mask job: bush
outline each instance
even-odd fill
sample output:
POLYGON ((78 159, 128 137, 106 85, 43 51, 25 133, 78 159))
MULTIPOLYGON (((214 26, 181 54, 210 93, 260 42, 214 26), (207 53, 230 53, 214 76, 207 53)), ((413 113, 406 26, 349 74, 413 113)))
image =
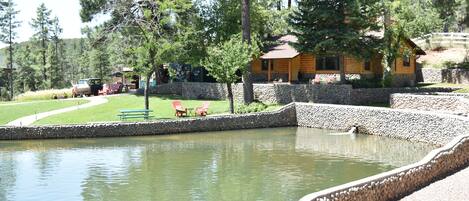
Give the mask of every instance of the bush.
POLYGON ((243 114, 259 112, 264 111, 267 107, 267 105, 261 102, 254 102, 248 105, 238 105, 235 110, 235 113, 238 114, 243 114))
POLYGON ((19 95, 15 97, 15 100, 20 101, 26 101, 41 100, 60 99, 65 99, 71 97, 72 97, 72 90, 70 89, 49 89, 51 90, 33 91, 35 92, 30 91, 19 95))
POLYGON ((392 87, 392 85, 393 75, 389 74, 390 75, 385 76, 385 78, 381 80, 382 87, 392 87))
POLYGON ((354 88, 380 88, 383 86, 381 80, 382 79, 373 78, 375 79, 367 79, 363 78, 365 79, 357 79, 349 80, 349 82, 353 87, 354 88))
POLYGON ((445 61, 443 64, 443 66, 449 69, 461 68, 464 69, 469 69, 469 61, 464 61, 460 63, 458 63, 451 61, 445 61))

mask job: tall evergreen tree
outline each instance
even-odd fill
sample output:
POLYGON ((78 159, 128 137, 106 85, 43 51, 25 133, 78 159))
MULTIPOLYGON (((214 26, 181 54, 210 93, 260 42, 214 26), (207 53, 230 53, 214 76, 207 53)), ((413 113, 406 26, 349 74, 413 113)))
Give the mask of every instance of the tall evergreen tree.
POLYGON ((376 31, 380 28, 376 22, 381 13, 379 4, 380 0, 298 0, 298 9, 294 11, 291 17, 290 22, 293 28, 293 34, 298 38, 298 42, 293 44, 296 49, 300 52, 312 53, 319 56, 332 55, 337 56, 340 72, 340 78, 341 84, 345 82, 344 56, 349 55, 360 57, 372 54, 368 51, 373 49, 377 44, 378 39, 367 32, 372 31, 376 31))
POLYGON ((34 62, 33 55, 31 51, 31 47, 28 43, 20 48, 16 49, 15 59, 15 63, 17 64, 18 69, 17 78, 15 81, 16 87, 20 92, 24 92, 29 90, 32 91, 36 91, 37 89, 38 80, 41 79, 42 75, 38 75, 37 69, 35 67, 34 62))
POLYGON ((59 21, 57 17, 51 20, 50 34, 50 38, 51 42, 48 46, 47 57, 46 61, 47 65, 47 69, 49 70, 51 83, 51 88, 62 88, 64 85, 64 78, 62 62, 61 61, 64 55, 62 54, 63 50, 62 45, 62 41, 59 35, 62 33, 62 29, 60 26, 59 21))
POLYGON ((105 44, 98 44, 89 52, 90 65, 93 71, 93 76, 101 79, 102 80, 107 80, 108 74, 110 74, 110 68, 109 55, 107 51, 106 46, 105 44))
POLYGON ((42 69, 43 80, 45 83, 48 79, 46 65, 48 63, 46 63, 48 44, 50 36, 50 31, 52 23, 52 21, 50 18, 51 11, 47 9, 44 3, 42 3, 37 9, 36 13, 36 17, 32 19, 31 27, 35 30, 35 32, 33 36, 33 38, 39 42, 39 46, 38 49, 40 54, 42 69))
POLYGON ((15 9, 15 5, 16 6, 12 0, 1 1, 0 4, 2 11, 0 19, 2 20, 0 26, 0 41, 8 45, 7 49, 8 53, 7 61, 7 65, 10 70, 10 72, 8 75, 9 100, 12 100, 14 95, 13 74, 14 52, 14 41, 17 35, 16 28, 20 27, 20 22, 16 18, 19 11, 15 9))

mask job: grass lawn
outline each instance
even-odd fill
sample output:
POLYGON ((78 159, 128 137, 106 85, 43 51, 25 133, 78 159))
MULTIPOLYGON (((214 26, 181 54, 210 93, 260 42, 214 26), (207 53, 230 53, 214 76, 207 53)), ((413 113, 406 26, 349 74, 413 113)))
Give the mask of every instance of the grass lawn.
POLYGON ((18 118, 38 113, 50 111, 54 110, 86 103, 88 100, 52 100, 48 101, 36 101, 20 103, 10 102, 2 102, 0 105, 0 125, 3 125, 18 118))
POLYGON ((469 85, 467 84, 460 84, 442 83, 421 83, 417 86, 425 88, 443 87, 447 87, 460 88, 462 88, 453 92, 458 93, 469 93, 469 85))
MULTIPOLYGON (((143 109, 144 105, 144 96, 126 95, 119 96, 108 97, 109 102, 95 107, 78 110, 49 117, 35 122, 36 125, 55 124, 74 124, 79 123, 102 122, 120 121, 118 116, 119 110, 126 109, 143 109)), ((174 112, 170 102, 181 98, 177 96, 155 96, 150 98, 150 108, 153 112, 154 119, 175 119, 174 112)), ((211 103, 208 111, 209 115, 214 114, 227 113, 229 110, 229 105, 228 101, 222 100, 210 100, 211 103)), ((182 105, 188 108, 193 108, 201 106, 204 100, 185 100, 181 99, 182 105)), ((143 121, 140 119, 128 120, 131 121, 143 121)), ((273 106, 266 109, 272 110, 273 106)), ((277 108, 280 106, 274 106, 277 108)))

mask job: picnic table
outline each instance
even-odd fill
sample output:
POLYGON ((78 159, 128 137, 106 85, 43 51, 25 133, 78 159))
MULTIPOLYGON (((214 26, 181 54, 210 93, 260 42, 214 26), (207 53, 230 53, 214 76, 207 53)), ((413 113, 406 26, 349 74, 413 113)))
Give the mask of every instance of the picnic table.
POLYGON ((120 110, 120 114, 118 115, 120 118, 120 120, 125 120, 135 118, 142 118, 146 120, 155 116, 150 116, 150 113, 154 111, 151 110, 141 109, 128 109, 124 110, 120 110))

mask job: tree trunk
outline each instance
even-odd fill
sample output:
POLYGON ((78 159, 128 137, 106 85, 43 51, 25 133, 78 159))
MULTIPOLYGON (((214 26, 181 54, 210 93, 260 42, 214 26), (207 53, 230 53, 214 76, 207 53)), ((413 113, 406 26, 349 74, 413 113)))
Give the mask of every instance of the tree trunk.
POLYGON ((339 62, 340 78, 340 84, 344 84, 346 83, 345 66, 345 62, 344 55, 339 55, 339 62))
POLYGON ((42 51, 41 49, 42 58, 43 72, 43 76, 44 82, 47 81, 47 77, 46 62, 46 54, 45 39, 42 39, 41 41, 42 51))
MULTIPOLYGON (((12 25, 12 17, 10 14, 9 19, 9 40, 9 49, 8 47, 9 53, 9 67, 11 72, 10 72, 9 76, 10 94, 9 99, 10 101, 13 100, 14 95, 13 82, 13 49, 12 44, 13 46, 12 35, 13 28, 12 25)), ((10 4, 9 6, 11 6, 10 4)))
POLYGON ((153 73, 153 71, 149 73, 146 76, 146 82, 144 90, 144 99, 145 109, 148 110, 149 110, 149 100, 150 84, 150 80, 153 73))
POLYGON ((288 9, 290 9, 292 4, 292 0, 288 0, 288 9))
POLYGON ((232 89, 231 83, 227 83, 227 89, 229 102, 230 112, 232 114, 234 114, 234 103, 232 89))
POLYGON ((278 0, 277 3, 277 10, 280 11, 281 10, 281 6, 282 6, 281 3, 282 5, 282 1, 280 0, 278 0))
MULTIPOLYGON (((253 102, 254 100, 253 90, 252 75, 252 67, 250 62, 246 67, 246 70, 242 77, 243 83, 243 96, 244 102, 245 104, 249 104, 253 102)), ((242 0, 242 33, 243 41, 248 42, 246 43, 251 44, 251 37, 250 16, 250 1, 248 0, 242 0)))

